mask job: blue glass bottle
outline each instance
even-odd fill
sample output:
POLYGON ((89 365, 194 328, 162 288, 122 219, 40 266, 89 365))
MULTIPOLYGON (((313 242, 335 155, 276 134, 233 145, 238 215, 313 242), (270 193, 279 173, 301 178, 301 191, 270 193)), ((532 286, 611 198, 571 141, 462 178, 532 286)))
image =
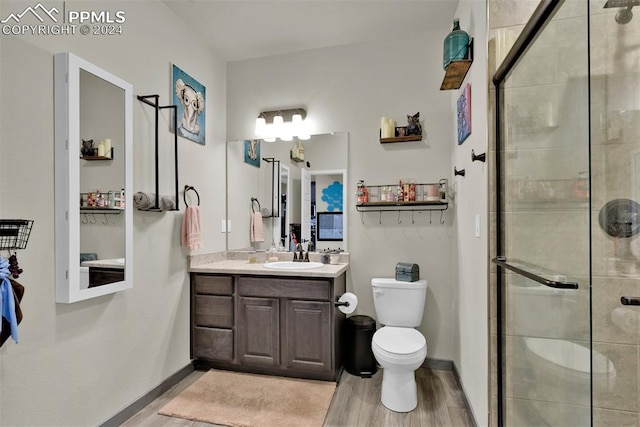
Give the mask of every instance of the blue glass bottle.
POLYGON ((459 19, 455 18, 453 22, 453 28, 452 32, 448 34, 444 40, 443 55, 443 66, 446 71, 451 61, 464 59, 467 53, 467 49, 469 42, 469 35, 464 31, 460 29, 459 19))

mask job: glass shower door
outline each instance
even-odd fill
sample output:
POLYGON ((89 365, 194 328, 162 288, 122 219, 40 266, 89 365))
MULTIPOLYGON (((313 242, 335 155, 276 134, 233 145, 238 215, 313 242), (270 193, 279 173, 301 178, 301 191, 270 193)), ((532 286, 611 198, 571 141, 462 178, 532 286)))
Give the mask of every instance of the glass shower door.
POLYGON ((501 399, 503 424, 510 426, 582 426, 591 424, 591 385, 592 363, 591 341, 590 248, 591 218, 590 202, 589 97, 588 2, 567 0, 556 7, 534 37, 528 40, 520 58, 498 86, 500 109, 498 148, 499 195, 498 200, 498 256, 501 309, 502 384, 501 399))
POLYGON ((600 1, 592 3, 589 13, 590 24, 591 152, 591 195, 593 327, 592 336, 593 360, 593 426, 637 426, 640 420, 639 395, 639 341, 638 327, 640 308, 636 305, 640 296, 640 242, 637 234, 640 228, 640 101, 640 1, 600 1))

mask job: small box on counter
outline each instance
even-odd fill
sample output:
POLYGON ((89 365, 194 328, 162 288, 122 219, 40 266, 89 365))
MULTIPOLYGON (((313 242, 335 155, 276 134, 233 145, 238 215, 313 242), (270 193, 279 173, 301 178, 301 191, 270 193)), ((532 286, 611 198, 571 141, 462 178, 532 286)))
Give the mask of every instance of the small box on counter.
POLYGON ((407 263, 399 262, 396 266, 396 270, 395 279, 399 281, 413 282, 419 280, 419 265, 414 263, 407 263))

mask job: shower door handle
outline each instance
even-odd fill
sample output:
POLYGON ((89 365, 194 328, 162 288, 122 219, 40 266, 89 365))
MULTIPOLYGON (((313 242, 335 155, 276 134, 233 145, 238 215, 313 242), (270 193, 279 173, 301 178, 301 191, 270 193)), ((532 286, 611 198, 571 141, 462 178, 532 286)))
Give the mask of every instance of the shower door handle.
POLYGON ((507 269, 536 282, 555 289, 578 289, 579 287, 578 282, 571 282, 555 280, 551 280, 543 277, 530 271, 525 270, 512 264, 508 263, 505 257, 500 256, 491 260, 492 262, 501 267, 507 269))
POLYGON ((640 297, 634 297, 622 296, 620 300, 622 305, 633 305, 637 306, 640 305, 640 297))

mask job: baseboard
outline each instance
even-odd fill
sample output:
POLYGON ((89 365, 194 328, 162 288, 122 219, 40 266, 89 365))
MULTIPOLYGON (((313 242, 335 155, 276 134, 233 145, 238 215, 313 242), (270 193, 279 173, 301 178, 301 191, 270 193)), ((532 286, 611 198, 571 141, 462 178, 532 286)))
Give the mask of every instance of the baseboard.
POLYGON ((453 361, 444 359, 426 358, 421 367, 438 370, 452 371, 454 366, 453 361))
POLYGON ((469 403, 469 400, 463 384, 460 378, 459 372, 454 362, 451 361, 452 366, 452 370, 458 386, 459 386, 462 391, 467 412, 472 421, 474 426, 478 427, 478 424, 471 407, 469 403))
POLYGON ((156 387, 151 390, 115 415, 100 425, 100 427, 115 427, 119 426, 145 407, 172 387, 190 374, 194 369, 193 365, 190 363, 166 379, 156 387))

